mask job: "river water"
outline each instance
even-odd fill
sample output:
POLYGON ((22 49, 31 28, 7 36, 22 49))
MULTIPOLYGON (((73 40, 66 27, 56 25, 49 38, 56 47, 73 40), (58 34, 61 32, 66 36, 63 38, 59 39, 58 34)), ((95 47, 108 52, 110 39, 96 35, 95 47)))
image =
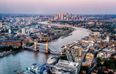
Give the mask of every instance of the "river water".
MULTIPOLYGON (((19 70, 17 71, 21 71, 23 70, 27 67, 31 66, 31 64, 36 63, 39 65, 41 65, 45 63, 47 62, 45 61, 49 58, 48 57, 52 56, 52 54, 48 55, 49 54, 40 53, 28 51, 24 51, 14 54, 12 54, 8 56, 1 58, 0 59, 0 74, 17 74, 13 71, 19 70)), ((49 48, 53 51, 60 51, 62 46, 73 42, 74 41, 79 40, 84 37, 89 35, 90 33, 87 29, 81 28, 76 28, 76 30, 72 32, 70 36, 64 37, 62 39, 62 37, 49 43, 49 48)))

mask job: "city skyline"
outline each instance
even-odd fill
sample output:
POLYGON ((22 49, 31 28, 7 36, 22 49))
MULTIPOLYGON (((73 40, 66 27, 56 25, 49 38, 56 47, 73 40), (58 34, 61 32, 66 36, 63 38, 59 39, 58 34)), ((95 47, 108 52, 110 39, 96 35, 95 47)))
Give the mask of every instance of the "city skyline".
POLYGON ((116 74, 116 0, 0 0, 0 74, 116 74))
POLYGON ((52 14, 56 13, 65 12, 76 14, 116 14, 116 1, 114 0, 93 0, 95 1, 91 0, 62 0, 64 1, 60 0, 1 0, 0 3, 0 13, 9 13, 14 14, 12 13, 25 14, 52 14))

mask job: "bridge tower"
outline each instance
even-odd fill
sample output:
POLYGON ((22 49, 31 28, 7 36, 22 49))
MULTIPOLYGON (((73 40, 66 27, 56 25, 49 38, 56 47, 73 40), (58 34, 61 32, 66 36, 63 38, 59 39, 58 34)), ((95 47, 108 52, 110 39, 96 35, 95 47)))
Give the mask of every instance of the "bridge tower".
POLYGON ((45 53, 48 54, 50 53, 48 40, 48 36, 46 39, 45 49, 45 53))
POLYGON ((38 47, 38 42, 36 38, 34 41, 34 51, 38 51, 39 50, 38 47))

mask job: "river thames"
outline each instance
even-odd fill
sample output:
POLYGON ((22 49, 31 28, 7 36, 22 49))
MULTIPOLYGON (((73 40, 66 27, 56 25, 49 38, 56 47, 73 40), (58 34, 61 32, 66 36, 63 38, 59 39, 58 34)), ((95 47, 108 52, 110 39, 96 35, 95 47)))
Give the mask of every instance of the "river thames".
MULTIPOLYGON (((41 65, 45 63, 46 63, 47 59, 51 56, 53 55, 51 54, 47 54, 36 52, 37 53, 29 51, 24 50, 26 51, 22 51, 18 53, 9 55, 5 57, 1 58, 0 59, 0 74, 17 74, 13 71, 19 70, 17 71, 21 71, 23 70, 27 67, 31 66, 33 63, 38 63, 36 64, 41 65)), ((90 31, 86 29, 82 28, 76 28, 76 30, 71 33, 72 34, 66 37, 62 37, 49 43, 49 48, 53 51, 61 51, 61 47, 64 45, 71 43, 74 41, 80 40, 80 39, 84 38, 84 37, 89 35, 90 33, 90 31)))

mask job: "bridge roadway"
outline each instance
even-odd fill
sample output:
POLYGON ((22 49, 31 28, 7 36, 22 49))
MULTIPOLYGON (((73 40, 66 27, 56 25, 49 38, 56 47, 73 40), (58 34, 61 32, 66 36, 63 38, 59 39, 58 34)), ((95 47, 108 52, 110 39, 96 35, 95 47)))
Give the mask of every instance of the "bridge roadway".
MULTIPOLYGON (((46 53, 45 50, 45 48, 44 48, 39 49, 38 47, 37 51, 34 50, 33 46, 29 47, 28 46, 24 46, 22 47, 26 50, 33 51, 42 53, 46 53)), ((50 53, 47 54, 59 55, 60 55, 60 52, 51 50, 52 49, 48 48, 50 53)))

